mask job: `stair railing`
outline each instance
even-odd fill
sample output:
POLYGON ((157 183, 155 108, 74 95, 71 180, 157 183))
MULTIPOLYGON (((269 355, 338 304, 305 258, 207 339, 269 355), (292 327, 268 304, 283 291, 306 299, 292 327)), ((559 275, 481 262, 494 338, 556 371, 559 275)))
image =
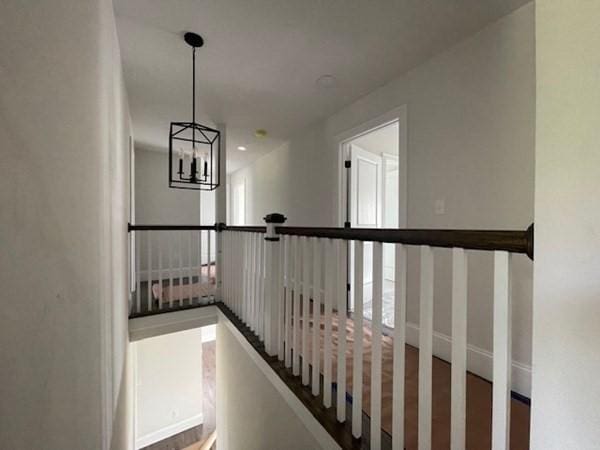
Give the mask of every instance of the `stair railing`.
POLYGON ((265 219, 266 227, 218 226, 223 233, 222 302, 263 341, 267 353, 278 358, 316 396, 321 394, 324 408, 335 406, 338 422, 346 422, 346 362, 349 280, 353 278, 354 330, 353 345, 351 426, 353 438, 362 438, 363 391, 363 334, 365 294, 370 294, 372 345, 371 354, 370 449, 381 449, 381 431, 383 248, 384 243, 393 243, 395 264, 393 350, 393 419, 392 444, 394 449, 404 448, 404 378, 405 372, 407 247, 416 245, 420 252, 418 431, 419 450, 431 449, 432 422, 433 295, 434 277, 434 247, 452 248, 451 449, 461 449, 466 447, 467 304, 468 250, 489 251, 494 254, 492 449, 509 450, 511 381, 511 255, 522 253, 533 259, 533 225, 522 231, 322 228, 282 226, 286 219, 280 214, 269 214, 265 219), (364 292, 364 243, 372 243, 372 293, 364 292), (336 344, 332 331, 334 316, 337 323, 336 344), (349 273, 348 255, 353 258, 353 274, 349 273))

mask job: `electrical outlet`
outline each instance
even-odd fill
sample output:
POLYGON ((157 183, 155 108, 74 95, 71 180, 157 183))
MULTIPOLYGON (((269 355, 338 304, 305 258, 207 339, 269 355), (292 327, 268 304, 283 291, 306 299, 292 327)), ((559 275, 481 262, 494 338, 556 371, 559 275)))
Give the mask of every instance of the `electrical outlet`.
POLYGON ((434 211, 436 215, 441 215, 445 214, 445 200, 443 199, 439 199, 434 202, 434 211))

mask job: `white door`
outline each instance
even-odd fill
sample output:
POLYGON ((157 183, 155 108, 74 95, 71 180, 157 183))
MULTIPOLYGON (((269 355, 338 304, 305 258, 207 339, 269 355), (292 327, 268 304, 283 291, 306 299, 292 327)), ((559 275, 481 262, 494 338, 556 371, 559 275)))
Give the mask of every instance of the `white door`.
MULTIPOLYGON (((366 151, 355 145, 350 145, 351 161, 351 203, 350 208, 351 226, 355 228, 381 228, 383 216, 382 200, 383 192, 382 169, 382 160, 381 156, 366 151)), ((364 254, 364 283, 372 283, 372 243, 365 243, 364 254)))
POLYGON ((382 160, 381 156, 363 150, 355 145, 350 145, 351 159, 351 198, 352 202, 351 207, 351 223, 352 227, 361 228, 377 228, 381 226, 382 220, 382 160))

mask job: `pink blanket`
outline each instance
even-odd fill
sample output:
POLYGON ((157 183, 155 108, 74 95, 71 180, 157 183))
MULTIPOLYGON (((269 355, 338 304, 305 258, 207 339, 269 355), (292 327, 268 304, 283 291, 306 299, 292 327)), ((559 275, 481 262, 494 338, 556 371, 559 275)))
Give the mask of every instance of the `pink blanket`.
POLYGON ((152 289, 153 296, 155 300, 162 300, 162 302, 181 301, 179 300, 188 299, 194 297, 207 297, 215 294, 215 285, 213 281, 209 283, 198 283, 186 284, 179 286, 178 284, 171 287, 167 286, 163 288, 157 283, 153 284, 152 289))
POLYGON ((160 283, 153 283, 152 288, 152 292, 154 300, 159 300, 163 302, 167 302, 180 301, 184 299, 189 299, 193 297, 207 297, 215 294, 215 286, 216 282, 215 273, 215 266, 211 265, 209 270, 206 266, 202 266, 200 280, 207 279, 207 281, 187 284, 168 286, 163 287, 160 283))

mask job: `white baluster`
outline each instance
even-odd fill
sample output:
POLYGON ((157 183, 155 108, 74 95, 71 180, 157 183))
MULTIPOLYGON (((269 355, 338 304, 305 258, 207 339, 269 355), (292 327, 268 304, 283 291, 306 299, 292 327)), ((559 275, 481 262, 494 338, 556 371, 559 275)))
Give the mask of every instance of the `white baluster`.
POLYGON ((252 295, 252 265, 253 261, 252 258, 251 233, 241 233, 242 238, 244 241, 244 245, 246 254, 247 264, 245 265, 246 275, 245 277, 246 285, 242 292, 244 304, 244 316, 243 320, 247 326, 250 326, 250 310, 252 295))
POLYGON ((301 250, 299 238, 295 235, 293 239, 294 243, 294 280, 293 303, 293 327, 292 331, 293 349, 293 374, 296 376, 300 375, 299 353, 300 355, 299 343, 300 317, 300 304, 301 282, 301 250))
POLYGON ((337 300, 338 322, 338 342, 337 365, 337 404, 336 408, 338 421, 343 423, 346 419, 346 329, 347 307, 347 279, 346 275, 347 265, 346 251, 347 245, 347 241, 337 240, 337 287, 336 292, 337 300))
POLYGON ((394 318, 393 361, 393 411, 392 442, 393 450, 404 450, 404 442, 405 372, 405 347, 406 325, 406 274, 407 270, 406 249, 402 244, 395 244, 395 281, 394 285, 395 291, 394 318))
POLYGON ((178 232, 178 246, 179 266, 178 270, 179 280, 179 305, 182 306, 183 304, 184 298, 183 275, 183 232, 178 232))
POLYGON ((248 265, 248 260, 247 260, 245 244, 240 233, 235 231, 236 239, 236 254, 239 259, 237 260, 241 262, 236 265, 236 290, 237 302, 239 305, 239 317, 242 321, 244 320, 245 308, 244 294, 247 282, 246 277, 246 273, 248 265))
POLYGON ((451 450, 464 450, 466 446, 466 380, 467 358, 467 259, 465 250, 460 248, 453 248, 453 255, 452 313, 452 344, 451 367, 451 450))
POLYGON ((243 305, 243 322, 249 326, 249 321, 250 301, 252 292, 251 291, 251 263, 252 265, 251 250, 250 239, 251 235, 248 233, 240 233, 244 245, 246 262, 244 266, 245 273, 244 278, 245 282, 245 286, 242 291, 243 305))
POLYGON ((324 378, 323 389, 323 403, 326 408, 332 407, 332 375, 331 371, 332 367, 332 328, 331 324, 332 318, 332 308, 334 296, 334 286, 336 277, 335 266, 335 262, 336 258, 334 245, 332 239, 325 239, 325 262, 326 260, 324 287, 325 287, 324 322, 324 345, 323 374, 324 378))
POLYGON ((259 340, 261 340, 260 322, 260 313, 261 291, 261 247, 260 243, 261 237, 259 233, 255 233, 255 259, 256 263, 255 268, 255 286, 256 292, 254 306, 254 315, 255 333, 259 336, 259 340))
POLYGON ((302 237, 302 284, 302 318, 301 322, 302 334, 302 385, 308 385, 310 381, 309 372, 309 355, 308 357, 309 342, 308 338, 309 334, 309 323, 310 293, 310 263, 311 259, 309 253, 309 242, 307 237, 302 237))
POLYGON ((141 267, 140 263, 141 259, 140 255, 141 249, 141 233, 138 231, 134 231, 135 235, 135 240, 134 242, 136 254, 135 271, 136 269, 136 312, 139 313, 141 312, 141 267))
POLYGON ((321 259, 322 255, 320 241, 318 238, 313 238, 313 292, 313 316, 312 339, 312 393, 315 397, 319 394, 320 386, 320 353, 321 349, 320 342, 321 338, 320 325, 320 313, 322 300, 321 291, 321 259))
MULTIPOLYGON (((206 247, 207 251, 206 252, 208 256, 207 258, 206 265, 208 272, 207 271, 209 278, 213 264, 211 244, 212 244, 212 239, 209 230, 209 232, 205 233, 207 234, 206 243, 206 247)), ((216 267, 216 263, 215 261, 215 265, 216 267)))
POLYGON ((510 265, 510 253, 503 251, 494 251, 494 304, 493 327, 493 391, 492 426, 492 450, 509 450, 510 424, 511 370, 512 363, 511 348, 511 288, 510 265))
POLYGON ((260 234, 256 233, 256 250, 257 264, 256 268, 257 288, 257 293, 255 307, 255 313, 256 333, 260 341, 262 341, 261 310, 262 294, 262 250, 261 241, 262 239, 260 234))
POLYGON ((163 292, 163 284, 162 279, 163 281, 162 262, 162 252, 163 240, 164 232, 158 232, 158 238, 157 242, 158 246, 158 283, 159 287, 158 294, 158 308, 162 310, 163 292))
POLYGON ((252 325, 251 329, 256 333, 257 327, 257 312, 256 314, 258 299, 258 292, 259 288, 258 279, 258 257, 259 259, 258 252, 257 238, 256 233, 252 233, 251 237, 252 239, 252 253, 253 263, 252 267, 253 269, 252 276, 253 288, 253 292, 251 308, 251 321, 252 325))
POLYGON ((433 325, 433 282, 434 278, 433 265, 433 252, 430 246, 421 246, 420 302, 419 358, 419 372, 418 445, 419 450, 427 450, 431 449, 432 392, 432 347, 433 325))
POLYGON ((243 290, 245 282, 244 272, 244 268, 247 262, 245 258, 244 250, 244 246, 239 232, 231 232, 235 236, 234 241, 233 256, 235 264, 234 271, 235 281, 235 290, 236 304, 238 304, 238 318, 243 319, 244 303, 241 293, 243 290))
MULTIPOLYGON (((202 304, 201 291, 201 286, 203 282, 202 248, 202 230, 198 230, 198 284, 199 288, 198 293, 198 301, 202 304)), ((225 248, 226 244, 225 240, 227 236, 223 234, 223 254, 224 258, 227 258, 225 248)), ((207 265, 207 273, 208 277, 207 281, 210 282, 210 271, 207 265)), ((223 278, 224 285, 223 286, 223 292, 226 292, 227 286, 225 283, 225 279, 223 278)), ((231 304, 227 300, 226 304, 231 308, 232 308, 231 304)), ((226 268, 224 270, 223 277, 225 277, 226 268)), ((222 295, 229 300, 226 294, 222 295)), ((227 265, 227 259, 223 262, 227 265)), ((206 234, 210 233, 208 230, 206 234)))
POLYGON ((363 295, 364 283, 363 279, 364 245, 362 241, 355 241, 354 244, 354 344, 353 353, 353 376, 352 380, 353 388, 352 421, 352 433, 355 438, 360 438, 362 433, 362 401, 363 373, 363 295))
POLYGON ((266 260, 265 255, 265 248, 263 235, 257 233, 257 238, 259 261, 258 270, 259 288, 257 314, 258 332, 260 341, 264 341, 265 337, 264 331, 265 327, 265 264, 266 260))
POLYGON ((169 286, 169 308, 172 308, 173 304, 173 247, 172 242, 175 235, 172 231, 167 234, 168 254, 168 264, 169 286))
POLYGON ((188 269, 189 279, 189 283, 188 281, 189 287, 188 291, 189 293, 189 299, 190 305, 193 304, 193 299, 194 295, 193 288, 194 284, 193 283, 193 238, 192 233, 193 233, 190 229, 187 234, 188 234, 188 244, 189 265, 188 269))
POLYGON ((285 351, 284 364, 286 368, 291 367, 292 363, 291 351, 293 338, 291 334, 293 329, 292 324, 292 290, 293 288, 291 280, 292 274, 292 262, 293 256, 291 243, 291 239, 289 236, 285 236, 284 246, 285 244, 285 316, 285 351))
MULTIPOLYGON (((236 314, 236 308, 234 303, 231 292, 232 287, 231 266, 231 243, 232 245, 230 234, 225 231, 221 231, 222 236, 224 259, 223 289, 225 297, 227 300, 227 304, 232 311, 236 314)), ((202 259, 200 256, 201 276, 202 274, 202 259)), ((210 274, 209 274, 208 280, 210 283, 210 274)))
POLYGON ((373 276, 372 309, 372 353, 371 376, 371 419, 370 423, 371 445, 371 449, 378 450, 381 448, 381 390, 382 376, 381 372, 382 338, 382 309, 383 279, 383 254, 381 242, 373 242, 372 246, 373 250, 373 276))
POLYGON ((283 361, 285 356, 285 342, 286 338, 285 313, 285 290, 284 286, 285 280, 285 267, 286 261, 284 241, 285 243, 285 237, 281 237, 279 247, 279 256, 278 279, 277 302, 279 303, 278 314, 278 337, 279 335, 278 344, 278 357, 279 361, 283 361))
POLYGON ((255 294, 255 260, 254 237, 252 233, 248 233, 247 237, 249 249, 250 266, 249 267, 249 291, 247 311, 247 324, 252 331, 254 329, 253 316, 253 309, 255 294))
POLYGON ((258 244, 260 247, 260 294, 258 297, 259 302, 258 315, 260 335, 262 341, 266 340, 265 339, 266 317, 267 319, 266 310, 267 288, 267 249, 265 245, 264 234, 258 234, 258 244))
POLYGON ((147 292, 148 296, 147 301, 147 305, 148 311, 152 311, 152 304, 153 300, 152 293, 152 246, 151 237, 152 231, 148 229, 147 234, 148 261, 147 274, 147 292))

